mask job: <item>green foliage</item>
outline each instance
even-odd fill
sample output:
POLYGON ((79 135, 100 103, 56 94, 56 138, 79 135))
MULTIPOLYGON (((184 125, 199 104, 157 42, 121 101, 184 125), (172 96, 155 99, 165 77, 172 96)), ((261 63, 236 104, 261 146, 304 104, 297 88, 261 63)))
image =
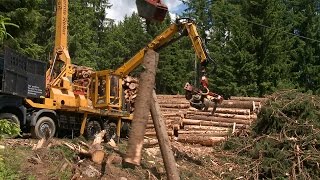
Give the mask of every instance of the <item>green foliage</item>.
POLYGON ((10 165, 5 162, 2 156, 0 156, 0 179, 3 179, 14 180, 19 178, 19 176, 18 176, 16 171, 10 167, 10 165))
POLYGON ((16 136, 20 134, 20 129, 19 125, 18 125, 15 123, 13 123, 7 120, 0 120, 0 140, 5 137, 8 136, 16 136))
POLYGON ((21 179, 22 176, 18 173, 19 169, 20 169, 21 161, 23 154, 18 150, 11 149, 8 149, 4 150, 0 150, 0 179, 5 179, 12 180, 21 179))
POLYGON ((250 165, 234 174, 234 177, 243 176, 249 179, 258 174, 259 179, 284 179, 288 178, 307 179, 317 179, 320 175, 320 170, 318 164, 320 160, 319 152, 320 148, 319 144, 320 140, 320 97, 306 93, 304 94, 295 90, 279 91, 271 95, 268 102, 263 106, 262 110, 259 114, 258 119, 252 129, 252 134, 248 137, 238 137, 230 138, 224 145, 224 149, 232 152, 244 159, 244 164, 250 165))
POLYGON ((10 18, 2 17, 4 16, 0 15, 0 45, 2 45, 4 39, 8 38, 6 37, 14 38, 7 32, 6 28, 7 29, 6 27, 8 26, 12 26, 18 28, 19 28, 19 26, 13 23, 8 22, 10 21, 10 18))

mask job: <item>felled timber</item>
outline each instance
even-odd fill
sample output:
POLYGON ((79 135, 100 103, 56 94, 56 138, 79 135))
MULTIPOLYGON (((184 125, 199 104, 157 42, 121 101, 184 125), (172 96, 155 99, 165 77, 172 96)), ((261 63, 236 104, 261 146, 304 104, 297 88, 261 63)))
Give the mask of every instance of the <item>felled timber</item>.
POLYGON ((246 109, 250 109, 251 111, 255 109, 255 105, 254 101, 245 101, 229 100, 224 100, 219 106, 219 107, 224 108, 233 108, 246 109))
POLYGON ((211 146, 215 144, 224 140, 226 139, 223 137, 205 137, 190 135, 179 135, 178 140, 178 142, 194 144, 199 144, 205 146, 211 146))
POLYGON ((230 99, 232 100, 247 101, 263 102, 267 101, 269 99, 267 98, 252 97, 243 97, 235 96, 231 96, 230 99))
POLYGON ((237 119, 231 118, 227 118, 211 116, 194 115, 187 114, 186 117, 186 118, 200 120, 208 121, 219 122, 235 123, 240 124, 251 124, 251 121, 249 120, 237 119))
POLYGON ((185 125, 183 129, 186 130, 192 131, 193 130, 202 130, 211 131, 209 130, 214 131, 230 131, 231 128, 221 127, 210 126, 206 126, 190 125, 185 125))
MULTIPOLYGON (((234 125, 234 123, 218 122, 209 121, 203 120, 187 119, 183 119, 182 122, 183 126, 186 125, 193 125, 204 126, 208 126, 225 127, 233 127, 234 125)), ((236 124, 236 127, 243 127, 247 128, 248 126, 249 125, 240 124, 236 124)))

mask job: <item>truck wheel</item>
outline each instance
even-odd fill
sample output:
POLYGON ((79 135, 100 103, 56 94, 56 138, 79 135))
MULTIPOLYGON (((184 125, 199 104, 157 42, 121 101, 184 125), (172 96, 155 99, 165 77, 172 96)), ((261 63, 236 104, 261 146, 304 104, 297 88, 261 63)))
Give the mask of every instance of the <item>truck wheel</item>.
POLYGON ((97 121, 92 120, 94 121, 89 121, 87 125, 85 130, 86 138, 89 139, 94 139, 96 134, 100 133, 102 129, 100 123, 97 121))
POLYGON ((44 116, 45 117, 42 117, 37 121, 35 126, 33 127, 32 127, 31 131, 32 137, 37 139, 46 138, 51 138, 55 135, 56 131, 56 127, 55 123, 52 119, 52 118, 44 116))
POLYGON ((0 120, 3 119, 5 119, 13 123, 15 123, 19 125, 20 127, 20 122, 17 116, 11 113, 1 113, 0 116, 0 120))
MULTIPOLYGON (((9 121, 10 122, 18 124, 19 128, 20 126, 20 122, 17 116, 11 113, 1 113, 0 116, 0 120, 4 119, 9 121)), ((18 136, 15 136, 5 135, 5 138, 14 138, 18 136)))
POLYGON ((114 139, 115 141, 117 129, 117 125, 115 123, 111 122, 106 122, 102 125, 104 125, 104 130, 106 130, 106 133, 105 138, 106 136, 105 142, 109 142, 112 139, 114 139))

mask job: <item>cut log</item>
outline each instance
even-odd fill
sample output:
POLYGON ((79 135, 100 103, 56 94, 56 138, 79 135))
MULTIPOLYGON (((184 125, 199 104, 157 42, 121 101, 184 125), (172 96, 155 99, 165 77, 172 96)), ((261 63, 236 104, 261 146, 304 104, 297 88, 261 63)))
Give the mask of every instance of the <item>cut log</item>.
POLYGON ((163 100, 159 100, 159 104, 161 105, 162 104, 182 104, 191 105, 189 104, 191 103, 186 100, 175 100, 169 99, 171 100, 167 99, 161 99, 163 100))
POLYGON ((254 103, 253 101, 245 101, 229 100, 225 100, 218 106, 221 108, 233 108, 246 109, 250 109, 252 111, 254 108, 255 110, 254 103))
POLYGON ((231 96, 230 99, 232 100, 247 101, 251 101, 264 102, 268 100, 268 98, 251 97, 245 97, 231 96))
POLYGON ((178 137, 181 135, 185 135, 186 134, 191 135, 204 136, 221 137, 227 136, 229 132, 227 131, 216 131, 210 130, 212 131, 195 130, 191 131, 185 130, 179 130, 178 132, 179 136, 178 137))
POLYGON ((129 136, 127 151, 124 160, 125 165, 132 166, 136 165, 140 165, 141 159, 141 154, 143 146, 143 141, 147 124, 150 106, 150 100, 152 97, 153 90, 155 82, 156 67, 158 62, 159 54, 149 48, 145 53, 142 65, 144 66, 144 71, 141 73, 140 78, 138 95, 135 101, 135 109, 133 117, 132 124, 129 136))
POLYGON ((104 137, 106 133, 106 130, 102 130, 101 132, 97 134, 92 144, 89 149, 89 152, 91 156, 91 160, 96 163, 99 164, 101 164, 104 158, 105 154, 105 153, 102 146, 101 147, 101 142, 103 142, 104 137))
POLYGON ((137 84, 133 83, 130 83, 129 85, 129 89, 133 90, 137 88, 137 84))
POLYGON ((257 115, 256 114, 246 115, 231 114, 217 113, 213 114, 215 115, 211 115, 211 112, 194 111, 187 111, 187 116, 188 114, 193 115, 200 115, 213 117, 212 116, 218 117, 231 118, 232 118, 248 120, 255 120, 257 119, 257 115))
POLYGON ((168 108, 162 107, 161 110, 162 112, 166 113, 170 112, 171 113, 186 112, 184 111, 188 110, 188 108, 184 109, 176 108, 168 108))
MULTIPOLYGON (((233 127, 233 123, 220 122, 216 122, 201 120, 187 119, 183 119, 183 125, 191 125, 208 126, 225 127, 233 127)), ((235 125, 239 128, 241 127, 245 127, 246 128, 250 126, 247 125, 239 124, 235 125)))
POLYGON ((230 128, 221 127, 209 126, 205 126, 189 125, 185 125, 183 129, 186 130, 192 131, 193 130, 199 130, 214 131, 230 131, 230 128))
POLYGON ((158 145, 158 140, 154 138, 150 138, 146 137, 145 136, 144 143, 143 147, 152 147, 158 145))
MULTIPOLYGON (((250 115, 250 109, 246 109, 230 108, 220 108, 218 107, 215 112, 216 113, 234 114, 249 115, 250 115)), ((194 108, 189 108, 188 111, 200 111, 194 108)), ((208 111, 211 112, 212 110, 212 108, 209 108, 208 111)))
POLYGON ((157 98, 157 99, 161 100, 162 99, 170 99, 175 98, 178 99, 176 98, 185 99, 185 95, 159 95, 158 93, 157 98))
POLYGON ((159 104, 157 101, 157 97, 155 91, 156 90, 153 90, 151 102, 150 107, 150 109, 152 117, 155 127, 156 131, 156 135, 158 139, 161 153, 164 164, 165 167, 168 180, 180 180, 179 175, 175 159, 172 151, 170 145, 169 138, 166 131, 165 124, 161 116, 161 113, 159 104))
MULTIPOLYGON (((146 131, 145 136, 156 136, 156 132, 155 131, 153 132, 147 132, 146 131)), ((172 130, 167 129, 167 132, 168 136, 172 136, 174 134, 172 130)))
POLYGON ((237 119, 231 118, 227 118, 211 116, 194 115, 192 115, 188 114, 187 116, 186 114, 186 118, 190 119, 201 120, 216 122, 222 122, 233 123, 235 122, 239 124, 243 124, 250 125, 251 123, 251 121, 249 120, 237 119))
POLYGON ((190 105, 188 104, 161 104, 160 107, 163 108, 171 108, 186 109, 190 107, 190 105))
POLYGON ((212 146, 217 143, 222 141, 226 139, 223 137, 203 137, 188 135, 179 135, 178 140, 178 142, 194 144, 199 144, 205 146, 212 146))

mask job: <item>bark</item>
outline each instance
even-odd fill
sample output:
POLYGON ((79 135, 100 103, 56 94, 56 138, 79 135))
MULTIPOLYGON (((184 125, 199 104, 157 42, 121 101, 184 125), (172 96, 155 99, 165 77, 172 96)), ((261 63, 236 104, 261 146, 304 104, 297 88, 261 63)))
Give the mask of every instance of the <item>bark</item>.
POLYGON ((243 97, 231 96, 230 99, 233 100, 247 101, 251 101, 264 102, 268 100, 268 98, 264 98, 254 97, 243 97))
POLYGON ((188 135, 179 135, 178 140, 178 142, 180 142, 194 144, 199 144, 205 146, 210 146, 214 145, 214 144, 222 141, 226 139, 223 137, 203 137, 188 135))
MULTIPOLYGON (((146 136, 156 136, 156 132, 154 131, 148 131, 150 132, 146 132, 145 135, 146 136)), ((168 136, 172 136, 174 134, 173 131, 173 130, 168 129, 164 132, 168 132, 167 133, 168 136)))
POLYGON ((169 113, 175 113, 184 112, 188 110, 188 108, 183 109, 179 108, 168 108, 162 107, 161 110, 162 112, 169 113))
POLYGON ((101 164, 104 158, 105 154, 105 153, 102 146, 101 147, 101 142, 103 142, 104 137, 107 131, 103 130, 98 134, 97 134, 92 144, 89 149, 89 152, 91 156, 92 161, 98 164, 101 164))
MULTIPOLYGON (((249 115, 250 115, 250 109, 245 109, 229 108, 220 108, 218 107, 215 112, 216 113, 234 114, 249 115)), ((189 108, 188 111, 200 111, 194 108, 189 108)), ((212 108, 209 108, 208 111, 211 112, 212 110, 212 108)))
POLYGON ((219 117, 230 118, 240 119, 249 120, 255 120, 257 119, 257 115, 256 114, 248 115, 244 115, 230 114, 216 113, 213 115, 211 115, 211 112, 194 111, 187 111, 187 115, 198 115, 219 117))
POLYGON ((224 108, 233 108, 246 109, 250 109, 252 111, 254 108, 255 110, 254 103, 253 101, 246 101, 230 100, 224 100, 219 106, 219 107, 224 108))
MULTIPOLYGON (((193 125, 204 126, 208 126, 225 127, 233 127, 233 123, 219 122, 215 122, 203 120, 186 119, 183 119, 183 123, 184 127, 186 125, 193 125)), ((245 127, 245 128, 249 127, 248 125, 238 124, 236 124, 236 127, 245 127)))
POLYGON ((185 99, 185 95, 159 95, 158 93, 157 98, 157 99, 161 100, 162 99, 173 99, 171 98, 176 99, 185 99))
POLYGON ((200 136, 206 136, 219 137, 223 137, 228 135, 228 131, 220 131, 206 130, 208 131, 204 130, 194 130, 190 131, 186 130, 179 130, 178 132, 179 136, 178 137, 181 135, 189 134, 190 135, 195 135, 199 137, 200 136))
POLYGON ((249 124, 247 125, 251 124, 251 121, 249 120, 238 119, 230 118, 217 117, 211 116, 195 115, 191 115, 189 113, 186 117, 186 118, 198 120, 212 121, 215 122, 221 122, 234 123, 234 122, 238 124, 249 124))
POLYGON ((160 106, 159 105, 157 101, 157 97, 155 91, 153 91, 153 97, 151 100, 151 106, 150 106, 152 118, 155 126, 157 139, 158 139, 162 156, 164 164, 166 170, 167 178, 170 180, 176 180, 180 179, 178 171, 172 150, 171 149, 169 139, 165 125, 165 124, 161 116, 160 106))
POLYGON ((190 107, 190 105, 188 104, 160 104, 160 107, 163 108, 171 108, 186 109, 190 107))
POLYGON ((132 127, 130 132, 127 150, 124 160, 124 162, 133 165, 140 165, 141 157, 141 153, 143 145, 143 141, 145 133, 149 112, 145 110, 150 109, 150 101, 155 82, 156 66, 159 55, 154 50, 149 50, 145 53, 143 65, 145 69, 141 74, 140 78, 140 82, 138 94, 135 100, 135 109, 132 122, 132 127))
POLYGON ((226 131, 226 132, 230 130, 230 128, 220 127, 209 126, 205 126, 189 125, 185 125, 184 128, 186 130, 192 131, 193 130, 199 130, 214 131, 226 131))

